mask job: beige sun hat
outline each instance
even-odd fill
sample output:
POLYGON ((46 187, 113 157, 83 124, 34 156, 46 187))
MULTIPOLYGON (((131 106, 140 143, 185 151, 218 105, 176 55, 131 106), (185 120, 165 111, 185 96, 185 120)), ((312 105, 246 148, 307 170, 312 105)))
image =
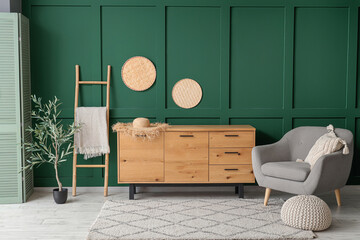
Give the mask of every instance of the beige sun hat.
POLYGON ((119 122, 112 126, 113 131, 120 132, 124 133, 134 138, 140 138, 149 140, 153 140, 161 134, 159 133, 163 131, 168 127, 168 123, 150 123, 149 119, 141 117, 138 118, 134 119, 133 122, 127 123, 125 123, 119 122))
POLYGON ((140 117, 141 118, 137 118, 133 120, 132 124, 133 128, 145 128, 150 127, 150 123, 149 119, 140 117))

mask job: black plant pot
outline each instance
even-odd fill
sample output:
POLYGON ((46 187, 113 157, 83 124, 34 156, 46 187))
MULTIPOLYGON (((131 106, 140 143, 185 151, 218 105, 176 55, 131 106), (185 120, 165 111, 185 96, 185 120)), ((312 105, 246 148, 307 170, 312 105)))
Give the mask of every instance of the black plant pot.
POLYGON ((68 193, 68 189, 66 188, 62 188, 62 192, 61 190, 60 192, 58 188, 54 189, 53 190, 53 197, 56 203, 59 204, 64 204, 67 200, 68 193))

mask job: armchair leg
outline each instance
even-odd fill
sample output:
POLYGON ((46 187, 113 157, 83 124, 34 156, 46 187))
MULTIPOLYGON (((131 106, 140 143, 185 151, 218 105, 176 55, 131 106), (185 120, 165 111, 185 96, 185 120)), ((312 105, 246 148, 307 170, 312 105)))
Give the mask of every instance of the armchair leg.
POLYGON ((264 202, 264 206, 267 206, 268 201, 270 196, 271 190, 270 188, 266 188, 264 202))
POLYGON ((341 202, 340 189, 335 189, 335 194, 338 207, 339 206, 341 206, 341 202))

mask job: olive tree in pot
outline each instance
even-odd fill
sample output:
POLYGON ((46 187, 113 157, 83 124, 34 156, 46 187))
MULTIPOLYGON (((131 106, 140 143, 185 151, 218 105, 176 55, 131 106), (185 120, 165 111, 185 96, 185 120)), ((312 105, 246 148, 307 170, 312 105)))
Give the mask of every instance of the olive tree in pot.
POLYGON ((68 188, 63 188, 59 178, 58 169, 61 163, 67 161, 66 157, 72 154, 74 147, 72 139, 74 134, 80 127, 73 123, 65 127, 61 124, 61 120, 57 120, 60 113, 59 107, 61 103, 55 95, 54 100, 49 100, 47 103, 43 104, 40 97, 39 99, 34 95, 31 97, 34 104, 32 113, 32 117, 36 120, 34 126, 27 129, 26 130, 32 133, 33 138, 32 142, 24 143, 25 150, 31 153, 29 159, 27 159, 28 165, 23 169, 32 168, 36 165, 39 166, 45 163, 53 165, 58 186, 59 187, 53 190, 53 196, 56 203, 61 204, 66 202, 68 193, 68 188))

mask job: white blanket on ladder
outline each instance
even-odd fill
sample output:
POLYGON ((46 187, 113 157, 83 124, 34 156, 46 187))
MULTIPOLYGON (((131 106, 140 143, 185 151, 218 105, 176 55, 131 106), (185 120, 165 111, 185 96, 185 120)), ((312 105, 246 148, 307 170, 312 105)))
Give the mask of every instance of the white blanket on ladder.
POLYGON ((84 154, 84 159, 92 158, 106 154, 110 152, 108 137, 107 123, 106 116, 106 107, 78 107, 76 110, 76 119, 75 123, 82 125, 79 131, 75 133, 74 138, 75 152, 78 154, 84 154))

